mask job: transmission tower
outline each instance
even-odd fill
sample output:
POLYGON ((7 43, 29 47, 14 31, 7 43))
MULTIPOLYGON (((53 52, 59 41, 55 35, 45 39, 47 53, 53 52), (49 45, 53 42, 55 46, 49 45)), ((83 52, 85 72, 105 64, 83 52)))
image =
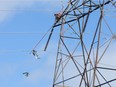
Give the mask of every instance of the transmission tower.
POLYGON ((52 28, 44 50, 46 50, 49 45, 49 42, 51 38, 54 31, 60 30, 57 54, 54 75, 53 83, 53 87, 114 87, 115 84, 116 86, 116 68, 111 67, 109 66, 105 66, 105 61, 103 60, 113 60, 111 55, 107 56, 108 51, 110 48, 111 44, 113 44, 116 39, 116 34, 115 36, 116 31, 115 27, 113 23, 116 23, 116 18, 115 20, 116 12, 115 14, 116 8, 116 1, 112 0, 69 0, 67 7, 65 8, 63 12, 55 14, 56 19, 54 24, 52 28))

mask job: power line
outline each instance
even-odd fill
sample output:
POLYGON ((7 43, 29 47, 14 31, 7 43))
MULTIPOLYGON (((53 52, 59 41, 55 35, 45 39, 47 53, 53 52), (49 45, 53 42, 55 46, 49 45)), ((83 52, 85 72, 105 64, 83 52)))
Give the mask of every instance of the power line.
POLYGON ((44 10, 40 9, 1 9, 0 12, 24 12, 22 11, 31 12, 53 12, 57 10, 55 10, 43 9, 44 10))
POLYGON ((33 2, 31 1, 36 2, 67 2, 68 0, 67 1, 57 0, 48 0, 50 1, 46 0, 42 1, 44 0, 22 0, 18 1, 12 0, 4 0, 6 1, 3 0, 1 1, 0 2, 33 2))
MULTIPOLYGON (((16 12, 20 11, 18 12, 23 11, 30 11, 41 12, 39 11, 44 12, 53 12, 58 10, 56 10, 44 9, 39 9, 35 8, 37 9, 0 9, 0 11, 10 11, 8 12, 16 11, 16 12)), ((106 10, 108 9, 104 10, 104 12, 116 12, 116 10, 106 10)))
POLYGON ((44 32, 0 32, 0 34, 44 34, 44 32))
POLYGON ((51 1, 49 0, 50 1, 46 0, 42 1, 44 0, 22 0, 18 1, 12 0, 9 1, 9 0, 5 1, 0 1, 0 4, 2 2, 3 3, 7 3, 5 2, 12 3, 20 2, 18 3, 23 2, 50 2, 48 3, 53 2, 58 2, 65 3, 69 1, 56 0, 58 1, 54 0, 51 1))
MULTIPOLYGON (((29 55, 30 51, 31 50, 26 49, 28 50, 24 50, 20 49, 22 50, 18 49, 20 50, 0 50, 0 54, 3 53, 28 53, 29 55)), ((43 52, 46 52, 43 50, 37 50, 37 53, 40 54, 43 52)), ((52 54, 56 53, 57 52, 53 52, 47 51, 47 53, 52 54)))
POLYGON ((29 50, 0 50, 0 53, 14 53, 19 52, 26 53, 24 52, 29 53, 29 50))
MULTIPOLYGON (((45 34, 45 32, 0 32, 0 34, 45 34)), ((54 34, 58 34, 60 33, 56 33, 54 34)), ((49 33, 48 32, 48 34, 49 34, 49 33)))

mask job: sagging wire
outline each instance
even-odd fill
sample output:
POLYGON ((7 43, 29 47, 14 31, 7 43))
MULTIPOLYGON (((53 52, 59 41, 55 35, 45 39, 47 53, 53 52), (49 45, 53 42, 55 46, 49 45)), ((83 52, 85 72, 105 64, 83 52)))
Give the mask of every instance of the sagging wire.
MULTIPOLYGON (((45 33, 45 35, 43 35, 42 39, 40 39, 40 41, 35 46, 32 50, 31 52, 33 54, 33 56, 35 56, 36 58, 38 58, 38 55, 37 52, 35 49, 45 37, 48 33, 50 31, 49 37, 49 36, 46 44, 44 49, 45 52, 47 48, 52 35, 54 30, 54 27, 60 20, 66 10, 67 10, 67 8, 64 10, 64 7, 63 4, 62 4, 62 8, 61 11, 53 15, 55 16, 55 22, 52 27, 47 31, 47 33, 45 33), (51 30, 51 31, 50 30, 51 30)), ((68 5, 69 8, 69 5, 68 5)), ((62 2, 61 2, 62 3, 62 2)))
POLYGON ((31 54, 37 59, 39 59, 39 56, 36 50, 35 49, 41 42, 49 32, 51 29, 52 28, 48 29, 48 30, 39 41, 34 47, 31 51, 30 54, 31 54))

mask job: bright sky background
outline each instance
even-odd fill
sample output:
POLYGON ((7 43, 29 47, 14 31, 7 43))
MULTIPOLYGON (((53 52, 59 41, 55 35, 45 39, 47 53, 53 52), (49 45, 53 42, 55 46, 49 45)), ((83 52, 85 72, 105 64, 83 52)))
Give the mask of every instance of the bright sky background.
POLYGON ((40 60, 35 59, 32 55, 29 54, 32 49, 41 38, 46 31, 53 25, 54 21, 54 13, 61 11, 62 5, 68 2, 62 2, 57 0, 53 1, 55 0, 0 0, 0 47, 0 86, 3 87, 51 87, 52 85, 53 75, 54 69, 55 57, 53 57, 53 53, 56 53, 52 50, 55 48, 55 45, 49 47, 51 48, 48 50, 48 54, 45 55, 44 56, 42 51, 42 56, 40 60), (29 72, 30 74, 30 76, 29 77, 25 77, 22 73, 25 72, 29 72))
MULTIPOLYGON (((44 52, 40 51, 41 56, 40 60, 35 59, 32 55, 29 54, 32 49, 41 38, 44 33, 51 27, 54 22, 54 13, 59 12, 61 9, 63 3, 64 5, 68 2, 63 2, 56 0, 8 0, 0 0, 0 48, 0 86, 3 87, 52 87, 53 74, 54 70, 55 62, 55 51, 57 44, 55 46, 54 44, 57 40, 53 39, 55 38, 54 36, 51 42, 51 47, 50 45, 46 55, 44 52), (30 77, 25 77, 22 73, 26 71, 30 73, 30 77)), ((43 42, 41 46, 45 45, 43 42)), ((56 36, 57 38, 57 34, 56 32, 56 36)))

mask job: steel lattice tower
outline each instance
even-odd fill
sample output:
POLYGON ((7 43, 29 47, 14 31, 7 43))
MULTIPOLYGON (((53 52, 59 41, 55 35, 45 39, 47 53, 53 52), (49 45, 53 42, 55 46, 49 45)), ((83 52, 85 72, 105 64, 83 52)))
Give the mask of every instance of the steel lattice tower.
POLYGON ((59 41, 58 46, 56 61, 55 69, 54 74, 53 87, 113 87, 112 83, 116 84, 116 79, 115 74, 113 77, 109 78, 108 74, 112 73, 114 74, 116 73, 116 69, 115 68, 107 67, 100 65, 102 64, 104 59, 109 59, 109 57, 106 57, 106 54, 111 45, 116 38, 115 31, 116 33, 116 29, 112 29, 112 26, 109 20, 115 22, 116 24, 116 20, 115 18, 111 19, 111 17, 108 17, 107 14, 110 13, 109 15, 114 16, 116 16, 114 12, 108 12, 108 8, 110 8, 110 11, 114 9, 116 9, 116 5, 115 7, 116 2, 112 0, 70 0, 67 6, 62 13, 55 14, 56 18, 56 20, 52 28, 47 42, 45 47, 45 51, 47 49, 49 42, 55 29, 60 29, 59 41), (110 72, 108 73, 104 74, 106 73, 104 72, 110 72))

